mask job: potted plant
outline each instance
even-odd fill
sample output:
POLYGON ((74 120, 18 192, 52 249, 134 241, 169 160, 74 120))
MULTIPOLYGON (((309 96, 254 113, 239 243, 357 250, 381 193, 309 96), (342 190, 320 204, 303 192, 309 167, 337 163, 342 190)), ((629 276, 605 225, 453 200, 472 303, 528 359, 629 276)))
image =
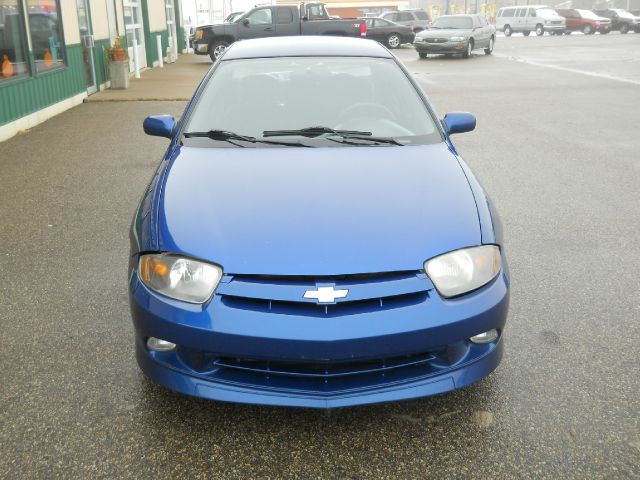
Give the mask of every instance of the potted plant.
POLYGON ((106 56, 109 61, 124 61, 128 60, 128 55, 127 48, 123 45, 125 45, 125 36, 118 36, 114 41, 113 45, 106 48, 106 56))
POLYGON ((105 59, 108 63, 110 83, 110 88, 115 89, 126 89, 129 85, 129 72, 128 51, 125 45, 125 36, 119 36, 114 41, 112 46, 105 48, 105 59))

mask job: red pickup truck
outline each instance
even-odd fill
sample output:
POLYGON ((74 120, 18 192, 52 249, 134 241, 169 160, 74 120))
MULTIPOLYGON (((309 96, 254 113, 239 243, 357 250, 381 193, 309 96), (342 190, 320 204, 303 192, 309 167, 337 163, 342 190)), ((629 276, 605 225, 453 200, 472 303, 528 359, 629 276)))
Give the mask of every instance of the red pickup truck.
POLYGON ((565 34, 569 34, 574 31, 580 31, 586 34, 594 34, 597 30, 601 33, 606 34, 611 31, 611 20, 597 15, 593 12, 589 10, 573 9, 559 9, 556 10, 558 14, 566 19, 566 27, 565 34))

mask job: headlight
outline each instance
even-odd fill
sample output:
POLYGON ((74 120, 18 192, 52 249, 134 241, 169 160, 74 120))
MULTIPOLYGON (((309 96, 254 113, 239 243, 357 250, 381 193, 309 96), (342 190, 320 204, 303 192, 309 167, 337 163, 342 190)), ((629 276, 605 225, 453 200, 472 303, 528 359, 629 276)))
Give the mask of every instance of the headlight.
POLYGON ((187 258, 168 254, 149 254, 140 256, 139 265, 139 275, 143 283, 152 290, 172 298, 192 303, 204 303, 209 299, 218 285, 222 276, 222 269, 218 266, 187 258))
POLYGON ((426 40, 422 37, 420 37, 416 36, 414 40, 414 42, 421 43, 425 41, 426 40))
POLYGON ((500 247, 493 245, 484 245, 459 250, 436 257, 425 262, 424 267, 427 274, 440 294, 444 297, 454 297, 479 288, 495 278, 501 267, 500 247))
POLYGON ((452 36, 454 37, 450 37, 450 41, 457 42, 462 41, 466 41, 467 39, 467 37, 461 36, 452 36))

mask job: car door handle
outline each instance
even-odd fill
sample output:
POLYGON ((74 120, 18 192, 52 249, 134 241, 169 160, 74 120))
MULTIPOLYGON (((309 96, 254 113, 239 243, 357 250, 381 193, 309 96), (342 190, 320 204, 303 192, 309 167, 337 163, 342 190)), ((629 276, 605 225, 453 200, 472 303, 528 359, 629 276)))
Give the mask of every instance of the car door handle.
POLYGON ((274 30, 270 27, 268 27, 263 30, 265 31, 272 31, 274 30))

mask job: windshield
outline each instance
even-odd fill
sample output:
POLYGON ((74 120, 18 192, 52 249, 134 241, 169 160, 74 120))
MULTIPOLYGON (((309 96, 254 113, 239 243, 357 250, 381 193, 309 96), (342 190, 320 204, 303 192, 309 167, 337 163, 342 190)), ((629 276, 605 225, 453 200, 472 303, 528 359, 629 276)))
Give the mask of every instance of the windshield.
POLYGON ((547 8, 536 9, 536 14, 541 17, 554 17, 558 16, 557 12, 554 10, 547 8))
POLYGON ((591 19, 593 20, 602 18, 591 11, 587 10, 577 10, 583 19, 591 19))
MULTIPOLYGON (((403 71, 393 60, 363 57, 285 57, 229 60, 221 62, 208 82, 193 111, 185 132, 220 130, 263 139, 265 131, 296 130, 313 127, 369 132, 372 137, 392 138, 404 144, 423 144, 443 141, 433 119, 422 99, 403 71)), ((328 134, 317 138, 301 137, 305 144, 321 142, 323 146, 333 146, 336 142, 327 140, 328 134)), ((265 145, 253 144, 258 148, 265 145)))
POLYGON ((619 9, 613 9, 618 15, 619 17, 628 18, 632 18, 635 16, 625 10, 619 9))
POLYGON ((472 19, 470 17, 462 16, 441 16, 433 22, 432 28, 443 29, 472 29, 473 25, 472 19))
POLYGON ((225 20, 226 23, 232 23, 243 15, 244 12, 236 12, 229 14, 229 15, 225 20))

